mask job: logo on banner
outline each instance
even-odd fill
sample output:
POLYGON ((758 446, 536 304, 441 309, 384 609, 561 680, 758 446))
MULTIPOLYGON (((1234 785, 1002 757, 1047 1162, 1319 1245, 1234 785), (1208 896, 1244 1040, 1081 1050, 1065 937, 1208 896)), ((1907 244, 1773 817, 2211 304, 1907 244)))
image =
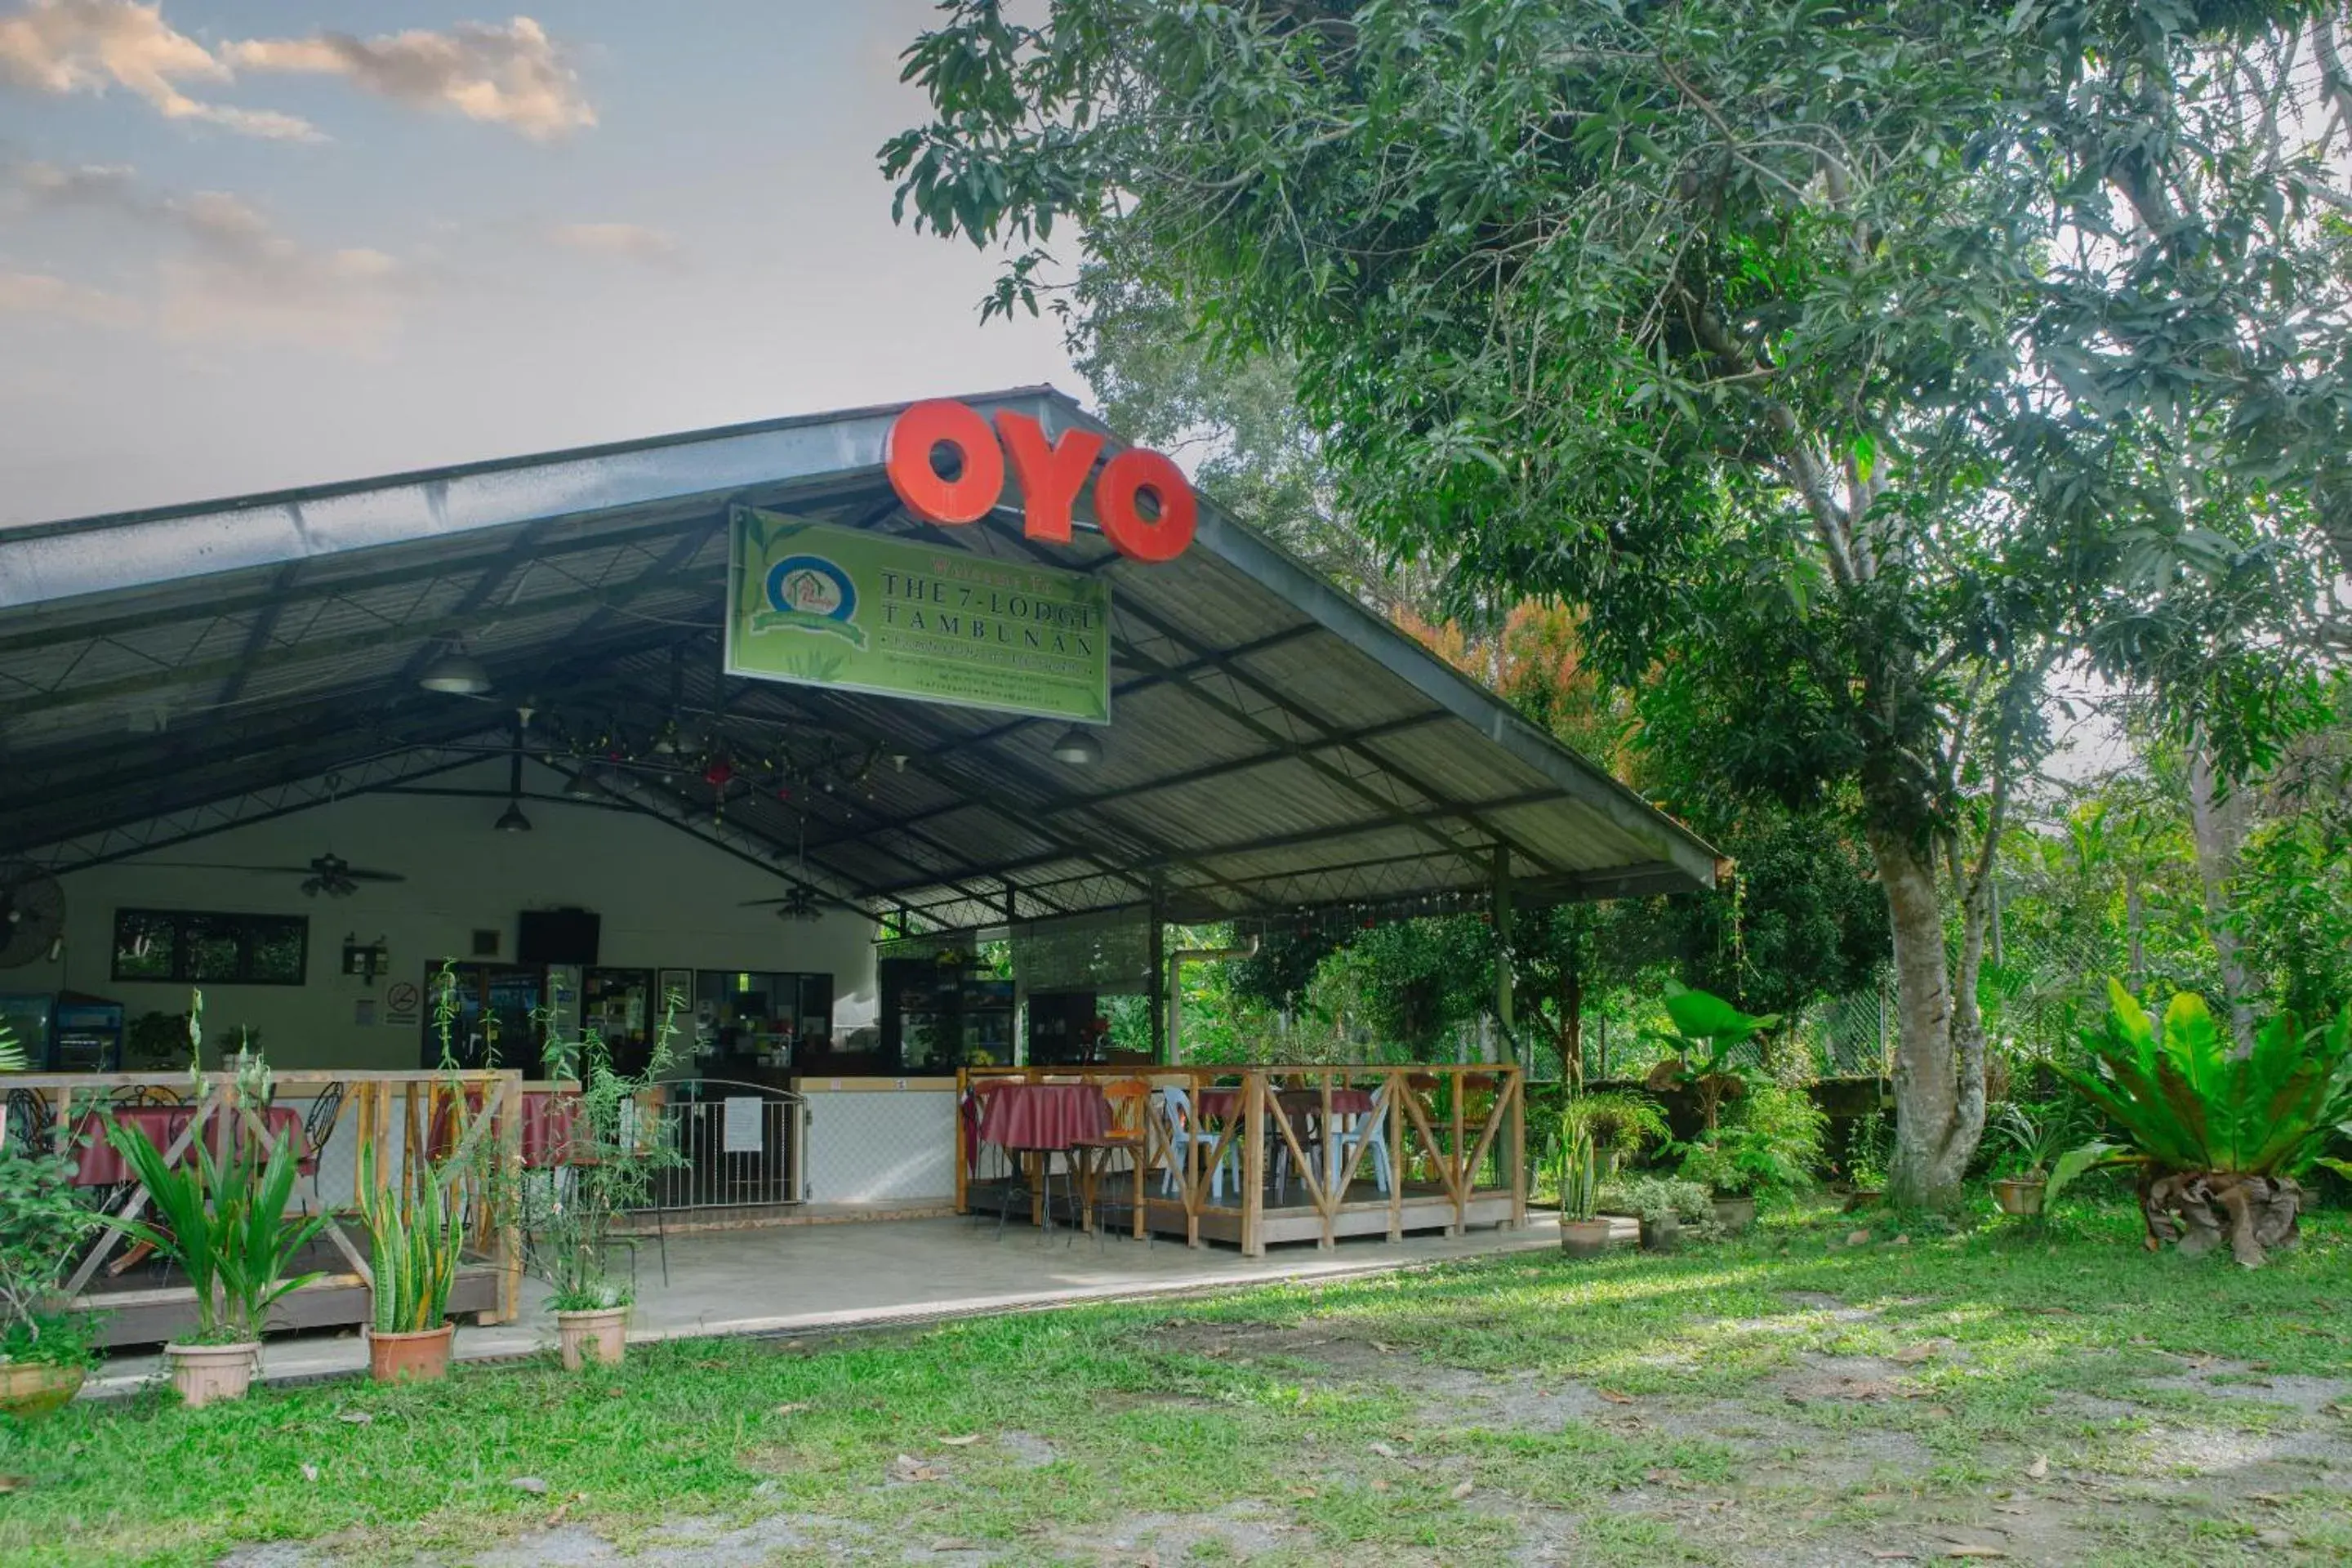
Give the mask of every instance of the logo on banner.
POLYGON ((765 576, 766 608, 754 614, 749 629, 756 635, 781 629, 839 638, 862 650, 867 647, 867 636, 855 622, 858 593, 849 574, 838 563, 822 555, 803 553, 786 557, 772 565, 765 576))

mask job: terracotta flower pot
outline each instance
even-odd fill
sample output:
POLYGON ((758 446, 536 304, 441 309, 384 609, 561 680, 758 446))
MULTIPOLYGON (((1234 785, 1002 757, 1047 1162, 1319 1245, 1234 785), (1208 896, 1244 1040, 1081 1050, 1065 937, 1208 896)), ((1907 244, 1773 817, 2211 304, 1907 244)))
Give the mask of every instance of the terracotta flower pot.
POLYGON ((196 1344, 167 1343, 164 1349, 173 1386, 189 1408, 200 1407, 216 1400, 244 1398, 257 1370, 260 1345, 258 1341, 226 1344, 196 1344))
POLYGON ((622 1363, 625 1348, 625 1326, 628 1310, 627 1306, 592 1310, 557 1311, 559 1347, 565 1370, 577 1371, 591 1359, 610 1366, 622 1363))
POLYGON ((1678 1216, 1668 1215, 1656 1219, 1644 1218, 1640 1223, 1640 1244, 1643 1250, 1663 1253, 1671 1253, 1678 1249, 1680 1226, 1678 1216))
POLYGON ((1754 1224, 1757 1212, 1757 1200, 1751 1195, 1717 1196, 1713 1203, 1716 1220, 1726 1232, 1734 1234, 1746 1230, 1754 1224))
POLYGON ((368 1331, 371 1377, 379 1382, 391 1382, 402 1379, 441 1380, 446 1376, 451 1358, 454 1324, 445 1323, 435 1330, 382 1333, 368 1331))
POLYGON ((2043 1211, 2046 1185, 2044 1180, 2020 1178, 1996 1179, 1991 1184, 1996 1202, 2003 1212, 2011 1215, 2029 1216, 2041 1215, 2043 1211))
POLYGON ((1606 1249, 1612 1237, 1612 1227, 1608 1219, 1597 1216, 1590 1219, 1562 1219, 1560 1226, 1560 1245, 1563 1255, 1570 1258, 1587 1258, 1598 1256, 1606 1249))
POLYGON ((84 1383, 87 1367, 29 1362, 0 1363, 0 1412, 26 1420, 51 1413, 71 1400, 84 1383))

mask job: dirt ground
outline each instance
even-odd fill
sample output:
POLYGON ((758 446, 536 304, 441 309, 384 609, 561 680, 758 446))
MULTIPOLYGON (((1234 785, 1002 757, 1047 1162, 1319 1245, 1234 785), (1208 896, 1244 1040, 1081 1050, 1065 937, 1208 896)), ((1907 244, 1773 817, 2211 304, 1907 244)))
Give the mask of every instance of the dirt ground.
MULTIPOLYGON (((1748 1381, 1690 1373, 1691 1391, 1675 1393, 1672 1363, 1638 1395, 1590 1383, 1449 1365, 1444 1353, 1411 1355, 1329 1324, 1173 1323, 1163 1349, 1293 1379, 1298 1400, 1371 1397, 1405 1418, 1335 1438, 1327 1426, 1304 1431, 1294 1465, 1265 1495, 1212 1512, 1141 1514, 1064 1522, 1008 1542, 939 1536, 868 1507, 856 1520, 792 1512, 663 1520, 624 1542, 563 1521, 560 1503, 544 1527, 439 1563, 492 1568, 580 1568, 636 1562, 699 1568, 844 1562, 973 1564, 1255 1563, 1748 1563, 1800 1567, 1956 1560, 2060 1563, 2352 1563, 2352 1377, 2270 1376, 2262 1366, 2179 1357, 2178 1373, 2104 1379, 2082 1356, 2059 1377, 2020 1384, 2016 1441, 1948 1431, 1945 1400, 1979 1373, 1951 1341, 1921 1341, 1887 1357, 1826 1353, 1809 1347, 1874 1315, 1828 1297, 1789 1292, 1783 1312, 1720 1325, 1746 1344, 1804 1344, 1748 1381), (1470 1529, 1350 1540, 1339 1503, 1375 1510, 1441 1497, 1470 1529)), ((1052 1487, 1062 1456, 1045 1436, 1013 1428, 977 1435, 961 1450, 910 1442, 910 1451, 866 1493, 956 1483, 956 1469, 984 1452, 997 1475, 1052 1487)), ((341 1568, 362 1561, 330 1544, 244 1548, 221 1560, 229 1568, 341 1568)), ((1183 1404, 1185 1394, 1132 1395, 1136 1408, 1183 1404)))

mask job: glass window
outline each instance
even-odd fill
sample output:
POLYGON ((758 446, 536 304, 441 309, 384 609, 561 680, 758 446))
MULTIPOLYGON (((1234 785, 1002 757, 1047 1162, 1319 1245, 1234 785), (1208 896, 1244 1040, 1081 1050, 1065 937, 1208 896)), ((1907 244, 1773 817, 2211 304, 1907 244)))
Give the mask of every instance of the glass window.
POLYGON ((306 918, 198 911, 117 910, 112 977, 118 981, 146 981, 195 984, 303 984, 307 974, 308 923, 306 918))

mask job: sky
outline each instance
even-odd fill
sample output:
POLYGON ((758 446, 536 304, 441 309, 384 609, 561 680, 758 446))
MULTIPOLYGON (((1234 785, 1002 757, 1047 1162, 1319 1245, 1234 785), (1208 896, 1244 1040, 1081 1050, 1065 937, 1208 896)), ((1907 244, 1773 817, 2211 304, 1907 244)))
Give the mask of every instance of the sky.
POLYGON ((182 502, 806 412, 1045 382, 1084 394, 1050 321, 980 323, 976 305, 994 273, 989 255, 894 225, 876 149, 924 114, 920 94, 898 83, 897 55, 926 23, 929 0, 534 0, 526 14, 475 4, 266 0, 0 0, 0 525, 182 502))

